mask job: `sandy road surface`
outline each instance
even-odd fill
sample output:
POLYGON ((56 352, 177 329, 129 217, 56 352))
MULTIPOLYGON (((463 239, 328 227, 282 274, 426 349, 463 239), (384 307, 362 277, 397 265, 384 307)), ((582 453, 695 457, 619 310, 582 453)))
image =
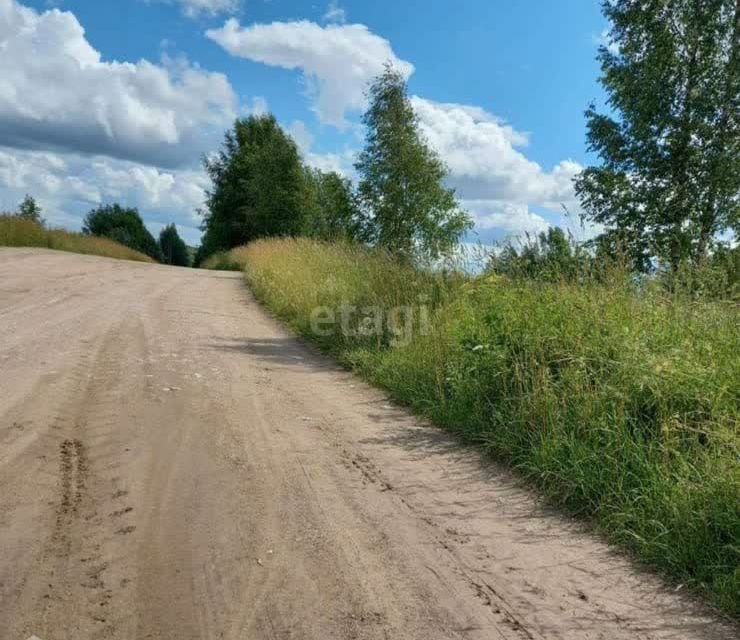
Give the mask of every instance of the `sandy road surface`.
POLYGON ((44 640, 113 639, 442 639, 731 638, 735 632, 676 594, 664 590, 575 527, 543 509, 503 471, 460 448, 438 430, 422 425, 291 337, 251 301, 238 275, 170 268, 43 251, 0 249, 0 639, 23 640, 33 634, 44 640))

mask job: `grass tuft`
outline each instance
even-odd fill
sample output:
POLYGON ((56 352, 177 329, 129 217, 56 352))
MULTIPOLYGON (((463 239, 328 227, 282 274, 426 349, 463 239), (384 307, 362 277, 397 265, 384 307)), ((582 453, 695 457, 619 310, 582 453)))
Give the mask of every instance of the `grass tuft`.
POLYGON ((280 317, 409 407, 510 463, 558 505, 591 519, 600 531, 670 577, 701 592, 730 614, 740 614, 740 458, 739 454, 740 324, 736 306, 719 303, 693 303, 665 297, 656 287, 636 291, 630 281, 617 279, 608 285, 522 282, 495 275, 469 278, 454 274, 430 273, 397 264, 387 256, 358 247, 305 240, 256 241, 230 257, 242 265, 255 295, 280 317), (317 337, 310 320, 317 307, 337 308, 346 303, 362 308, 426 304, 431 324, 425 336, 416 330, 411 340, 395 346, 391 334, 357 331, 351 336, 338 325, 317 337))
POLYGON ((0 215, 0 246, 23 247, 40 247, 63 251, 145 262, 155 262, 150 257, 107 238, 74 233, 59 229, 47 229, 32 221, 9 215, 0 215))

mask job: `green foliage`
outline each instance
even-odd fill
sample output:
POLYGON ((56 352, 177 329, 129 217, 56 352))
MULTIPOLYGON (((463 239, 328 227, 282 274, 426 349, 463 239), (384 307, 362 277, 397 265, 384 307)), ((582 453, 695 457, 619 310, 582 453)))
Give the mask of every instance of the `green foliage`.
POLYGON ((324 172, 304 165, 294 141, 281 129, 273 115, 254 116, 236 121, 233 129, 227 132, 221 151, 214 157, 205 159, 204 164, 212 183, 203 217, 204 234, 194 262, 197 267, 210 256, 261 238, 279 236, 306 236, 328 240, 348 240, 373 244, 389 251, 402 260, 435 259, 450 252, 471 223, 466 214, 459 210, 453 192, 441 185, 446 173, 445 166, 421 138, 414 113, 406 94, 405 81, 389 67, 370 89, 372 104, 364 119, 368 129, 367 146, 356 165, 362 176, 358 194, 353 193, 352 183, 335 172, 324 172))
POLYGON ((527 241, 518 248, 509 243, 498 253, 491 255, 487 268, 488 272, 504 275, 514 278, 523 278, 553 282, 564 280, 573 282, 591 276, 594 261, 583 245, 577 243, 559 227, 551 227, 546 232, 542 232, 535 238, 527 237, 527 241))
POLYGON ((240 245, 261 237, 295 235, 304 228, 305 201, 304 169, 295 143, 281 128, 272 114, 236 120, 233 130, 226 132, 223 148, 214 158, 205 158, 204 165, 213 185, 208 197, 203 227, 205 233, 196 260, 197 265, 213 253, 240 245))
POLYGON ((166 264, 185 267, 190 265, 190 258, 188 249, 185 243, 180 237, 174 224, 170 224, 163 228, 160 233, 159 240, 159 245, 163 261, 166 264))
POLYGON ((737 300, 740 298, 740 245, 731 247, 726 244, 720 244, 715 249, 708 261, 710 266, 721 274, 720 279, 724 287, 724 294, 718 297, 727 297, 737 300))
POLYGON ((106 237, 147 255, 160 262, 162 257, 159 245, 145 226, 137 208, 124 208, 117 204, 111 205, 104 205, 90 211, 85 218, 83 224, 83 233, 96 236, 106 237))
POLYGON ((740 298, 740 246, 730 247, 724 243, 715 247, 710 255, 697 264, 681 263, 677 269, 661 269, 658 273, 659 280, 666 290, 679 297, 697 300, 725 300, 737 302, 740 298))
POLYGON ((589 150, 598 153, 603 163, 583 170, 574 183, 587 217, 608 227, 603 244, 626 248, 638 270, 649 270, 653 256, 669 264, 674 271, 683 261, 701 262, 708 254, 717 235, 726 230, 740 231, 740 111, 737 104, 740 93, 740 5, 734 0, 677 0, 672 2, 620 0, 604 0, 603 11, 611 23, 612 46, 600 48, 601 78, 613 115, 598 114, 593 105, 587 110, 589 150))
POLYGON ((407 87, 403 77, 389 66, 372 84, 369 91, 370 107, 362 119, 367 128, 366 145, 355 166, 359 174, 358 197, 364 213, 364 236, 370 243, 387 250, 402 259, 435 259, 452 251, 462 235, 472 224, 466 213, 459 209, 453 190, 445 188, 442 183, 446 175, 446 168, 435 152, 427 145, 420 134, 417 119, 407 95, 407 87))
POLYGON ((145 262, 153 262, 150 257, 107 238, 97 237, 77 233, 73 233, 59 229, 47 229, 38 223, 32 220, 9 214, 0 214, 0 246, 23 247, 40 247, 69 252, 94 255, 145 262))
POLYGON ((312 237, 328 240, 358 240, 361 236, 361 223, 350 180, 341 176, 335 172, 324 172, 318 169, 306 167, 305 172, 305 184, 306 192, 305 201, 306 213, 303 234, 312 237))
MULTIPOLYGON (((608 284, 530 281, 491 274, 475 278, 415 270, 371 249, 299 239, 256 242, 238 252, 254 293, 278 315, 412 408, 512 464, 556 503, 591 519, 605 534, 669 576, 698 589, 730 613, 740 614, 740 466, 739 447, 740 327, 737 307, 726 303, 692 302, 667 294, 660 286, 635 286, 619 279, 608 284), (347 333, 336 323, 330 333, 318 337, 311 328, 311 316, 320 305, 332 308, 347 303, 361 308, 378 305, 387 310, 402 305, 427 305, 431 324, 427 333, 416 332, 408 343, 393 347, 389 341, 361 332, 347 333)), ((548 244, 563 247, 561 237, 548 244)))
POLYGON ((29 195, 26 195, 23 201, 19 206, 17 216, 23 219, 32 221, 42 226, 46 223, 45 222, 41 215, 42 210, 33 197, 29 195))

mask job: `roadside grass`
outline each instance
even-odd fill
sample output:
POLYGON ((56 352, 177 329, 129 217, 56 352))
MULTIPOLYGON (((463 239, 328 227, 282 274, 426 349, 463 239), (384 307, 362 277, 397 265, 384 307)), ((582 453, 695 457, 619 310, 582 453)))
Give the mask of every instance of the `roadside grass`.
POLYGON ((419 271, 363 248, 304 240, 258 241, 234 252, 230 259, 242 265, 255 295, 280 318, 409 407, 509 463, 555 503, 590 520, 599 531, 675 581, 699 591, 730 615, 740 615, 740 459, 739 455, 740 329, 737 306, 716 303, 699 303, 667 298, 658 288, 637 290, 629 280, 615 277, 610 284, 551 284, 507 280, 499 276, 471 277, 419 271), (393 328, 369 332, 361 312, 347 327, 322 325, 318 336, 310 320, 317 306, 338 310, 345 303, 361 308, 423 305, 430 316, 426 336, 417 314, 411 340, 395 345, 393 328))
POLYGON ((239 248, 231 251, 224 251, 216 253, 208 257, 200 266, 200 268, 212 270, 239 271, 243 270, 244 266, 243 258, 241 261, 239 248))
POLYGON ((65 231, 60 229, 47 229, 32 221, 9 215, 0 215, 0 246, 23 247, 40 247, 63 251, 145 262, 155 262, 150 257, 107 238, 93 236, 65 231))

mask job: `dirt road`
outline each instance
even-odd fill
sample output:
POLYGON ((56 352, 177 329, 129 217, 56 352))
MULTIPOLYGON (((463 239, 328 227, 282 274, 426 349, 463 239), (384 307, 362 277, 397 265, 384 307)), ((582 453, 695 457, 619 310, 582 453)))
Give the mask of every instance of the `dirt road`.
POLYGON ((339 369, 281 329, 251 299, 237 274, 179 269, 44 251, 0 249, 0 639, 9 640, 157 639, 185 640, 338 639, 540 639, 729 638, 735 633, 676 592, 666 590, 573 525, 542 508, 510 475, 388 403, 382 394, 339 369))

